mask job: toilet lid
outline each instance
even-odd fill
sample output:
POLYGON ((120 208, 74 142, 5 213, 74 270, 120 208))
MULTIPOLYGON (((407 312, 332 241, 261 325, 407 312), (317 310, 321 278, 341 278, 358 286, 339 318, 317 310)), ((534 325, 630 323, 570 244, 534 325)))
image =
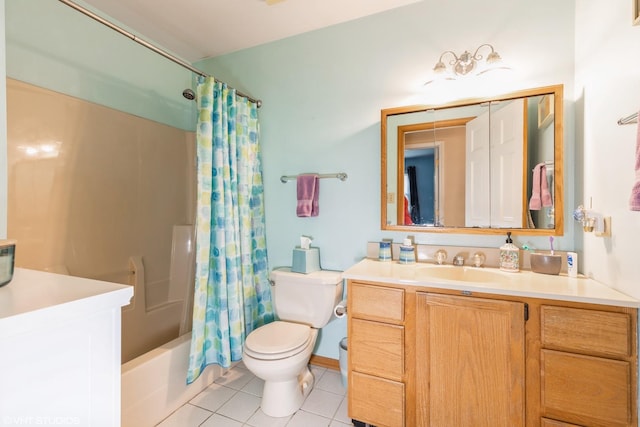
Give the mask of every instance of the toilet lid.
POLYGON ((285 353, 290 353, 294 354, 299 350, 306 345, 311 337, 310 330, 310 326, 306 325, 280 321, 274 321, 255 330, 249 334, 245 341, 245 349, 250 353, 259 354, 264 356, 271 357, 285 353))

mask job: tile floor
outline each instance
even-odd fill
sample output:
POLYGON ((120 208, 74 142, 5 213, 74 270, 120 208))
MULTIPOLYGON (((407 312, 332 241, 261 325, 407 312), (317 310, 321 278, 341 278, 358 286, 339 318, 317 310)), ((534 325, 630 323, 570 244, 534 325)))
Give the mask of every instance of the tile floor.
POLYGON ((239 363, 211 385, 160 423, 157 427, 320 427, 348 427, 353 425, 347 415, 347 407, 346 390, 342 385, 340 372, 312 365, 311 369, 315 377, 314 388, 298 411, 289 417, 275 418, 265 415, 260 408, 263 381, 252 374, 243 364, 239 363))

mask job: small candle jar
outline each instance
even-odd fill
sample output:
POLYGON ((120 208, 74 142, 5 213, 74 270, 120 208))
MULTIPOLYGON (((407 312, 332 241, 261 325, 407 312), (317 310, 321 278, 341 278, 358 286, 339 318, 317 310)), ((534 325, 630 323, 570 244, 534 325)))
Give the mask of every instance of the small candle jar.
POLYGON ((380 242, 379 245, 379 250, 378 257, 379 261, 385 261, 383 262, 391 261, 392 257, 391 252, 391 243, 389 242, 380 242))
POLYGON ((409 246, 401 245, 400 247, 399 262, 403 264, 410 264, 416 262, 415 253, 413 246, 409 246))

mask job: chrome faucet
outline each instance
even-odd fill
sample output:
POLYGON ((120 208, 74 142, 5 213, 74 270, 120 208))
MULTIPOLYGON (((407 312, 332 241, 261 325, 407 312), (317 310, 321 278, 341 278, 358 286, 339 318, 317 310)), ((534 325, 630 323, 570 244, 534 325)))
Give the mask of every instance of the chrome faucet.
POLYGON ((447 254, 445 250, 441 249, 437 251, 436 250, 435 257, 437 264, 441 265, 444 264, 447 258, 447 254))
POLYGON ((463 266, 465 261, 464 257, 461 255, 456 255, 453 259, 453 265, 456 266, 463 266))
POLYGON ((484 262, 486 257, 485 257, 484 253, 480 252, 475 252, 472 259, 473 261, 473 265, 476 267, 483 267, 484 262))

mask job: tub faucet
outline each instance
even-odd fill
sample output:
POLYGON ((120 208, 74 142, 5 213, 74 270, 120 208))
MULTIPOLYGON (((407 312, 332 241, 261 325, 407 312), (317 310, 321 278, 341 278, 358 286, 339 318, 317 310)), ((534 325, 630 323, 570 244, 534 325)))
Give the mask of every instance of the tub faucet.
POLYGON ((465 261, 464 257, 461 255, 456 255, 453 259, 453 265, 456 266, 463 266, 465 261))

